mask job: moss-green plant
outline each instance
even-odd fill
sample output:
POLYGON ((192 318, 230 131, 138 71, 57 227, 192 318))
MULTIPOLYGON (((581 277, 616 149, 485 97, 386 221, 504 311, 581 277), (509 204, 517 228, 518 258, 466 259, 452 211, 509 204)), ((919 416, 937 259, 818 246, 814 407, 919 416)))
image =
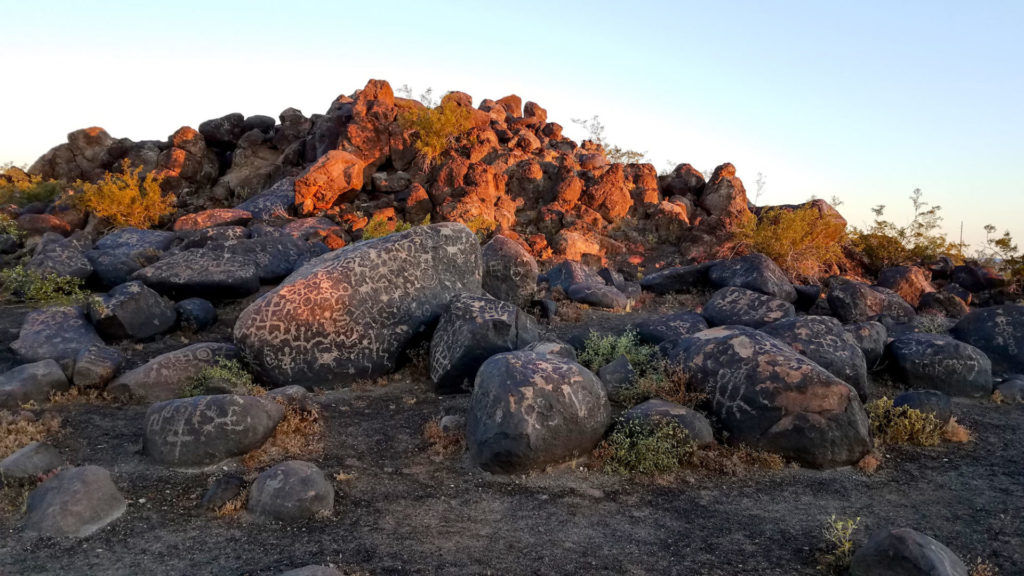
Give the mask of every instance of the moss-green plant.
POLYGON ((196 396, 211 393, 211 388, 216 387, 219 394, 223 390, 244 391, 248 394, 255 395, 260 395, 266 391, 255 385, 252 375, 246 369, 238 360, 222 358, 218 358, 214 364, 205 368, 194 378, 185 391, 186 396, 196 396))
POLYGON ((848 570, 854 553, 853 534, 858 527, 861 518, 849 519, 842 519, 833 514, 827 521, 822 531, 825 541, 825 550, 822 555, 819 569, 831 574, 842 574, 848 570))
POLYGON ((759 252, 769 257, 794 280, 815 281, 821 276, 830 273, 832 268, 843 260, 842 244, 845 240, 845 222, 823 216, 815 206, 807 204, 793 209, 774 208, 766 210, 758 217, 751 214, 733 230, 733 240, 741 250, 748 252, 759 252))
POLYGON ((444 98, 439 106, 429 108, 409 107, 399 113, 398 120, 400 126, 405 130, 413 130, 416 134, 414 145, 416 149, 430 159, 435 158, 448 147, 454 144, 455 140, 472 128, 472 115, 471 111, 456 104, 453 100, 444 98))
POLYGON ((497 228, 497 223, 493 220, 481 215, 477 215, 463 224, 472 231, 478 238, 481 243, 487 240, 488 236, 497 228))
POLYGON ((591 332, 584 344, 583 349, 578 358, 580 363, 594 372, 624 354, 640 378, 646 376, 658 360, 656 347, 641 343, 637 331, 632 329, 628 329, 619 336, 591 332))
POLYGON ((163 178, 152 172, 147 173, 144 178, 141 176, 142 166, 133 169, 127 159, 122 162, 121 172, 109 172, 97 183, 77 182, 78 192, 71 199, 78 206, 117 227, 127 227, 148 228, 158 223, 161 218, 174 212, 176 198, 171 194, 164 195, 159 187, 163 178))
POLYGON ((908 444, 922 446, 933 446, 939 444, 946 426, 932 415, 906 406, 894 406, 893 401, 886 397, 867 403, 865 407, 869 417, 871 433, 877 445, 889 445, 908 444))
POLYGON ((594 459, 603 470, 621 474, 651 475, 668 473, 678 469, 695 455, 696 448, 687 431, 674 420, 657 418, 650 420, 620 420, 615 426, 613 430, 594 452, 594 459))
POLYGON ((69 305, 85 305, 91 297, 90 293, 82 288, 83 281, 78 278, 37 271, 19 265, 12 268, 0 271, 0 281, 4 298, 25 303, 34 306, 69 305))
POLYGON ((0 204, 15 204, 22 207, 36 202, 48 204, 54 201, 64 190, 65 186, 62 182, 51 180, 45 180, 37 175, 30 175, 19 168, 8 165, 0 167, 0 204))
POLYGON ((16 238, 21 238, 25 236, 24 232, 11 217, 6 214, 0 214, 0 235, 8 235, 13 236, 16 238))
POLYGON ((419 224, 407 223, 409 222, 390 220, 376 216, 372 217, 363 229, 362 240, 368 240, 383 237, 395 233, 406 231, 416 226, 430 225, 430 215, 428 215, 419 224))

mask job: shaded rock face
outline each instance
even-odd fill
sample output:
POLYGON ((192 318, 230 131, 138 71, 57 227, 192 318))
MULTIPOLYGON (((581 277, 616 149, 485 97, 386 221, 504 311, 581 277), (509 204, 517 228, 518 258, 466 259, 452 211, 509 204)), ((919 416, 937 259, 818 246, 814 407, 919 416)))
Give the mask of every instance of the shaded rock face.
POLYGON ((708 325, 704 317, 694 311, 681 311, 661 317, 648 319, 640 322, 635 325, 638 337, 645 342, 651 344, 659 344, 663 342, 692 335, 707 329, 708 325))
POLYGON ((460 224, 445 223, 417 228, 343 248, 316 258, 291 275, 282 285, 253 302, 236 320, 234 337, 261 380, 274 385, 335 386, 362 378, 381 376, 394 370, 402 352, 439 317, 454 294, 481 292, 481 257, 476 235, 460 224))
POLYGON ((615 287, 602 284, 574 284, 568 291, 566 295, 572 301, 581 303, 600 308, 617 309, 625 308, 628 303, 628 297, 615 287))
POLYGON ((736 223, 749 215, 748 202, 742 182, 735 175, 736 169, 730 162, 717 167, 701 192, 698 202, 710 215, 717 217, 728 223, 736 223))
POLYGON ((844 330, 850 335, 861 350, 865 357, 868 369, 874 369, 881 360, 888 340, 887 328, 880 323, 871 321, 844 325, 844 330))
POLYGON ((852 558, 849 572, 851 576, 968 576, 968 570, 962 561, 947 547, 930 537, 914 530, 905 528, 878 531, 874 533, 865 544, 857 549, 852 558))
POLYGON ((64 465, 64 460, 52 445, 41 442, 32 442, 0 461, 0 487, 33 481, 41 476, 59 468, 64 465))
POLYGON ((625 421, 639 421, 650 422, 658 420, 669 420, 676 423, 687 432, 691 441, 698 447, 705 447, 714 443, 714 439, 712 427, 705 416, 697 411, 678 404, 659 399, 651 399, 635 406, 624 413, 621 418, 625 421))
POLYGON ((702 314, 711 326, 736 325, 760 328, 777 321, 795 316, 795 309, 791 303, 742 288, 728 287, 718 290, 704 306, 702 314))
POLYGON ((86 537, 119 518, 126 509, 126 502, 117 489, 107 471, 97 466, 83 466, 64 470, 43 483, 29 494, 26 508, 25 529, 30 533, 54 537, 86 537))
POLYGON ((295 182, 295 204, 300 214, 307 215, 329 208, 340 199, 350 198, 362 188, 364 164, 359 158, 345 151, 333 150, 321 157, 299 178, 295 182))
POLYGON ((587 454, 601 438, 611 422, 611 409, 601 381, 580 364, 549 355, 520 351, 492 356, 479 370, 471 400, 467 421, 467 441, 472 459, 483 469, 492 472, 513 473, 536 469, 587 454))
POLYGON ((708 272, 709 279, 716 288, 731 287, 738 287, 768 295, 789 302, 795 302, 798 294, 783 272, 770 258, 758 253, 753 253, 735 259, 720 262, 710 268, 708 272))
POLYGON ((458 294, 451 299, 435 330, 430 347, 430 375, 438 392, 452 393, 470 390, 478 369, 487 359, 496 354, 518 350, 538 340, 539 334, 535 321, 528 315, 509 303, 494 299, 470 294, 458 294))
POLYGON ((68 276, 83 279, 87 279, 93 272, 93 266, 86 257, 84 247, 74 240, 61 238, 48 234, 38 246, 34 255, 26 266, 27 269, 36 271, 42 274, 55 274, 61 276, 68 276))
POLYGON ((82 308, 75 307, 56 307, 34 310, 27 315, 22 325, 19 337, 11 346, 21 359, 28 362, 34 362, 46 359, 52 359, 69 368, 80 349, 93 345, 103 345, 102 340, 88 321, 82 308))
POLYGON ((261 473, 250 488, 247 510, 259 517, 285 522, 298 521, 322 514, 328 514, 333 510, 335 493, 333 486, 320 469, 308 462, 293 460, 280 463, 261 473))
POLYGON ((686 369, 692 380, 709 394, 712 418, 729 436, 729 440, 778 453, 812 467, 828 468, 850 464, 859 460, 871 447, 866 414, 853 388, 789 347, 765 334, 745 328, 714 328, 679 341, 670 359, 686 369))
POLYGON ((980 349, 947 337, 931 334, 911 334, 894 339, 889 345, 888 350, 893 360, 895 375, 903 382, 912 387, 938 390, 953 396, 983 397, 990 395, 993 389, 992 367, 989 359, 980 349))
POLYGON ((156 291, 173 299, 181 299, 196 297, 220 299, 225 298, 241 298, 256 293, 259 289, 259 269, 254 260, 250 258, 219 251, 196 248, 175 254, 138 271, 132 275, 131 279, 140 281, 156 291))
POLYGON ((152 337, 168 330, 175 324, 177 317, 174 305, 140 282, 134 281, 119 285, 90 305, 89 313, 90 319, 101 336, 109 340, 135 339, 140 340, 152 337))
POLYGON ((243 210, 250 213, 255 220, 270 220, 287 218, 293 216, 295 201, 295 180, 291 178, 285 178, 277 182, 268 189, 250 198, 238 205, 236 209, 243 210))
POLYGON ((119 376, 108 385, 107 392, 118 397, 152 402, 177 398, 183 395, 186 389, 205 368, 215 365, 219 359, 235 359, 239 357, 237 349, 233 345, 217 343, 198 343, 156 357, 145 364, 119 376))
POLYGON ((819 316, 807 316, 779 321, 762 328, 763 332, 790 346, 797 352, 813 361, 854 388, 862 401, 866 401, 868 391, 867 368, 865 356, 854 339, 835 318, 819 316))
POLYGON ((566 260, 558 264, 549 270, 544 276, 550 288, 553 289, 557 287, 567 293, 573 285, 580 284, 586 284, 603 285, 604 281, 596 272, 579 262, 570 260, 566 260))
POLYGON ((833 287, 827 295, 827 302, 834 316, 844 323, 855 322, 862 322, 884 314, 900 322, 905 322, 913 318, 916 314, 913 308, 897 294, 888 289, 857 282, 850 282, 833 287))
POLYGON ((939 315, 954 319, 958 319, 968 314, 970 310, 967 304, 959 297, 951 292, 941 291, 923 293, 919 300, 917 311, 920 314, 932 314, 939 315))
POLYGON ((706 263, 687 266, 670 268, 644 276, 641 280, 642 289, 658 294, 666 294, 676 292, 689 292, 710 287, 709 270, 721 262, 714 261, 706 263))
POLYGON ((268 283, 279 281, 290 274, 311 257, 310 245, 291 236, 283 236, 271 236, 248 239, 231 240, 223 242, 215 242, 206 246, 207 250, 226 253, 243 260, 248 259, 252 260, 258 268, 259 282, 268 283))
POLYGON ((538 265, 533 256, 519 244, 505 236, 497 235, 482 248, 483 273, 482 282, 483 291, 498 299, 525 308, 533 300, 538 276, 538 265))
POLYGON ((973 311, 966 315, 954 326, 952 333, 954 337, 983 351, 991 361, 994 372, 1000 374, 1024 373, 1024 305, 1004 305, 973 311))
POLYGON ((889 289, 896 293, 912 306, 917 307, 923 295, 936 291, 930 281, 930 274, 921 268, 908 266, 899 266, 882 269, 878 274, 877 285, 889 289))
POLYGON ((230 458, 242 455, 262 445, 270 436, 284 415, 284 407, 276 402, 250 396, 216 395, 170 400, 153 404, 146 412, 143 451, 156 462, 173 467, 196 467, 213 465, 230 458))
POLYGON ((0 409, 18 410, 21 405, 34 401, 40 403, 47 401, 51 392, 68 391, 69 385, 67 377, 59 364, 50 358, 41 361, 19 366, 0 375, 0 409))
POLYGON ((103 386, 113 379, 122 366, 125 356, 117 349, 106 346, 93 345, 82 349, 77 355, 75 360, 72 380, 76 386, 86 388, 103 386))
POLYGON ((962 287, 972 293, 977 293, 1004 287, 1007 283, 1006 279, 997 274, 992 268, 969 264, 957 266, 953 269, 951 276, 952 282, 962 287))
POLYGON ((900 393, 893 401, 893 407, 905 406, 926 414, 931 414, 942 423, 948 423, 953 415, 952 404, 950 396, 937 390, 914 390, 900 393))
POLYGON ((197 333, 207 329, 215 324, 218 317, 216 309, 210 301, 200 298, 190 298, 181 301, 175 304, 175 309, 177 313, 180 326, 185 329, 197 333))
POLYGON ((67 137, 67 143, 56 146, 41 157, 29 168, 29 173, 39 175, 45 179, 62 179, 71 183, 77 179, 94 180, 101 178, 104 172, 112 168, 117 161, 126 154, 132 143, 126 139, 115 139, 100 127, 91 127, 70 132, 67 137))
POLYGON ((177 236, 172 232, 132 228, 118 228, 97 241, 94 247, 97 250, 113 251, 127 256, 136 251, 151 250, 162 252, 170 248, 177 236))

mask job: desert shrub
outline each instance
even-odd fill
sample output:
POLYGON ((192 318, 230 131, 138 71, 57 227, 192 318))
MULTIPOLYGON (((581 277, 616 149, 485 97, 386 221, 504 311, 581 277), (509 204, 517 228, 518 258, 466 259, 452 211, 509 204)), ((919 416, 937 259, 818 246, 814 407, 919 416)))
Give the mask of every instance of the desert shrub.
POLYGON ((609 435, 595 450, 593 456, 595 461, 600 468, 613 473, 647 475, 664 474, 678 469, 696 453, 696 447, 686 430, 673 420, 656 418, 650 421, 633 420, 619 421, 609 435))
POLYGON ((423 221, 418 224, 414 224, 403 221, 394 221, 376 216, 372 217, 363 229, 362 239, 366 240, 383 237, 393 233, 402 232, 410 229, 418 225, 429 225, 431 216, 427 215, 423 221))
POLYGON ((20 238, 24 236, 24 231, 20 229, 15 220, 14 220, 9 216, 5 214, 0 214, 0 235, 8 235, 20 238))
POLYGON ((634 405, 652 398, 657 398, 692 408, 699 403, 707 398, 707 394, 694 388, 684 368, 656 355, 650 363, 648 368, 643 375, 639 376, 635 384, 619 393, 619 400, 626 405, 634 405))
POLYGON ((61 428, 61 420, 53 413, 48 413, 38 418, 25 415, 28 413, 19 413, 7 411, 0 411, 0 461, 32 442, 43 441, 58 434, 61 428))
POLYGON ((90 298, 92 294, 82 288, 83 280, 78 278, 48 273, 44 273, 20 266, 0 271, 1 295, 6 299, 18 301, 34 306, 67 305, 78 305, 85 304, 90 298))
POLYGON ((243 465, 250 469, 262 468, 287 459, 318 460, 324 455, 324 427, 318 411, 313 408, 305 408, 286 404, 284 416, 269 439, 259 448, 248 453, 243 458, 243 465))
POLYGON ((926 333, 942 334, 947 332, 956 322, 942 315, 932 314, 922 314, 915 317, 913 321, 913 326, 921 332, 926 333))
POLYGON ((845 226, 840 222, 823 217, 813 205, 805 205, 794 209, 775 208, 766 210, 758 217, 750 214, 733 232, 733 240, 743 252, 759 252, 769 257, 794 280, 814 280, 829 273, 844 257, 841 249, 845 226))
POLYGON ((839 519, 834 513, 827 521, 822 531, 825 540, 824 544, 825 550, 822 555, 819 569, 831 574, 843 574, 849 569, 854 551, 852 536, 859 524, 860 518, 852 519, 839 519))
POLYGON ((600 120, 598 115, 595 115, 588 119, 573 118, 571 121, 576 124, 587 130, 590 140, 604 149, 605 155, 609 163, 620 163, 627 164, 644 162, 646 158, 646 152, 641 152, 629 149, 625 149, 607 142, 604 135, 605 127, 600 120))
POLYGON ((196 396, 206 394, 211 386, 223 387, 234 390, 244 390, 251 395, 260 395, 266 392, 255 384, 252 376, 238 360, 223 358, 218 358, 214 364, 206 367, 195 377, 186 390, 186 396, 196 396))
POLYGON ((886 397, 867 403, 866 408, 869 417, 871 433, 877 445, 889 445, 908 444, 922 446, 933 446, 938 444, 942 438, 945 426, 931 414, 923 413, 907 406, 895 407, 893 401, 886 397))
POLYGON ((653 369, 657 359, 657 347, 650 345, 642 344, 639 340, 638 334, 635 330, 629 329, 619 336, 607 335, 591 332, 584 344, 583 350, 578 357, 580 363, 595 373, 602 367, 616 359, 621 355, 625 355, 633 368, 641 378, 647 375, 649 371, 653 369))
POLYGON ((443 430, 440 417, 434 417, 424 426, 423 435, 428 447, 428 451, 432 457, 439 460, 451 458, 459 455, 465 450, 465 436, 463 430, 443 430))
POLYGON ((142 166, 133 169, 127 159, 122 162, 121 172, 109 172, 96 184, 85 182, 76 183, 80 190, 71 198, 76 205, 117 227, 148 228, 158 223, 161 218, 175 211, 175 196, 170 194, 165 195, 161 192, 160 185, 162 178, 151 172, 141 177, 142 166))
POLYGON ((48 204, 54 201, 64 190, 65 186, 62 182, 51 180, 44 180, 40 176, 28 174, 19 168, 6 165, 0 168, 0 204, 14 204, 22 207, 36 202, 48 204))
POLYGON ((998 576, 999 570, 995 566, 979 557, 975 561, 970 567, 969 576, 998 576))
POLYGON ((460 136, 469 130, 472 126, 471 114, 470 110, 460 107, 453 100, 443 99, 439 106, 428 108, 407 108, 399 113, 398 121, 403 130, 412 130, 416 132, 416 139, 414 143, 416 149, 430 159, 435 158, 455 141, 460 136))
POLYGON ((928 204, 922 200, 922 191, 916 188, 910 197, 914 211, 913 217, 908 223, 902 226, 884 218, 885 205, 879 205, 873 208, 875 219, 869 228, 863 230, 854 228, 851 234, 851 245, 863 254, 866 262, 871 271, 876 273, 883 268, 899 265, 930 261, 944 255, 958 262, 963 261, 963 246, 949 241, 945 235, 939 231, 942 218, 940 214, 942 206, 928 204))
POLYGON ((496 229, 497 223, 494 221, 481 215, 478 215, 465 222, 465 226, 471 230, 478 238, 482 242, 486 241, 487 237, 496 229))
POLYGON ((1004 231, 1000 237, 992 237, 997 230, 993 225, 985 225, 986 239, 985 247, 979 250, 978 257, 982 263, 993 267, 1003 274, 1010 280, 1012 289, 1018 293, 1024 292, 1024 254, 1022 254, 1009 231, 1004 231))

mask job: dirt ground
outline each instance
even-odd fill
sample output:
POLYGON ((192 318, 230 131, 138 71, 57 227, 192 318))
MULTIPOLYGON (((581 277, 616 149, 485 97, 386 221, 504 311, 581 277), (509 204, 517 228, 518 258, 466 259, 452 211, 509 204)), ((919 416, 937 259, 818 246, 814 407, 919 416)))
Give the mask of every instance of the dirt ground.
MULTIPOLYGON (((628 479, 571 466, 526 476, 493 476, 472 467, 465 455, 442 459, 430 455, 422 430, 433 417, 465 413, 469 396, 438 397, 410 370, 384 385, 370 384, 315 395, 327 433, 323 459, 315 463, 336 481, 334 516, 291 525, 258 522, 241 513, 221 517, 199 509, 198 502, 219 470, 200 473, 177 472, 151 463, 140 452, 145 406, 66 404, 50 407, 64 418, 64 432, 54 443, 71 464, 96 464, 108 469, 130 505, 122 518, 81 541, 28 537, 19 530, 20 510, 0 512, 0 575, 87 574, 271 574, 309 564, 331 564, 354 574, 629 574, 774 575, 821 574, 817 567, 823 527, 829 515, 862 519, 854 540, 861 544, 874 528, 913 527, 945 543, 969 564, 982 557, 1007 576, 1024 572, 1024 408, 983 401, 955 401, 955 414, 975 437, 970 443, 890 450, 878 472, 870 476, 854 468, 820 471, 792 467, 727 477, 689 470, 661 479, 628 479)), ((610 330, 623 326, 645 312, 617 315, 586 310, 581 324, 561 325, 555 331, 564 337, 582 333, 592 326, 610 330)), ((15 363, 9 348, 26 310, 0 307, 0 371, 15 363)), ((131 347, 130 366, 196 339, 174 333, 156 342, 131 347)), ((233 314, 225 309, 220 324, 201 339, 228 340, 233 314)))

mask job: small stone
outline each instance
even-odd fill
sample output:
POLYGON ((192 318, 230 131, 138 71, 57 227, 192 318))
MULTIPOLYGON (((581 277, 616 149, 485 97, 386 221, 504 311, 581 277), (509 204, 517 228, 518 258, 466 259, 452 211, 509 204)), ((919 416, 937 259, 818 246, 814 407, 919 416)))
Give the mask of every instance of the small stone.
POLYGON ((604 386, 610 401, 618 403, 624 400, 623 396, 626 391, 635 386, 638 378, 637 374, 628 359, 625 355, 620 355, 614 360, 598 370, 598 376, 604 386))
POLYGON ((42 442, 33 442, 17 451, 0 461, 0 485, 32 481, 64 465, 64 460, 52 445, 42 442))
POLYGON ((228 474, 220 477, 215 480, 204 495, 200 503, 200 507, 209 511, 216 511, 235 498, 240 494, 245 484, 244 479, 240 476, 232 474, 228 474))
POLYGON ((196 333, 202 332, 215 324, 218 317, 217 312, 213 304, 207 300, 200 298, 188 298, 177 303, 175 307, 181 327, 196 333))
POLYGON ((311 463, 295 460, 280 463, 260 474, 250 489, 247 510, 255 515, 269 519, 286 522, 303 520, 322 514, 329 514, 334 508, 334 489, 321 470, 311 463))
POLYGON ((659 399, 651 399, 635 406, 624 413, 621 418, 625 422, 634 421, 652 422, 658 419, 673 421, 686 431, 689 437, 697 447, 705 447, 714 443, 713 430, 707 418, 699 412, 681 405, 659 399))
POLYGON ((866 544, 858 548, 852 558, 849 572, 850 576, 968 576, 968 570, 961 560, 947 547, 930 537, 911 529, 901 529, 881 530, 873 534, 866 544))

